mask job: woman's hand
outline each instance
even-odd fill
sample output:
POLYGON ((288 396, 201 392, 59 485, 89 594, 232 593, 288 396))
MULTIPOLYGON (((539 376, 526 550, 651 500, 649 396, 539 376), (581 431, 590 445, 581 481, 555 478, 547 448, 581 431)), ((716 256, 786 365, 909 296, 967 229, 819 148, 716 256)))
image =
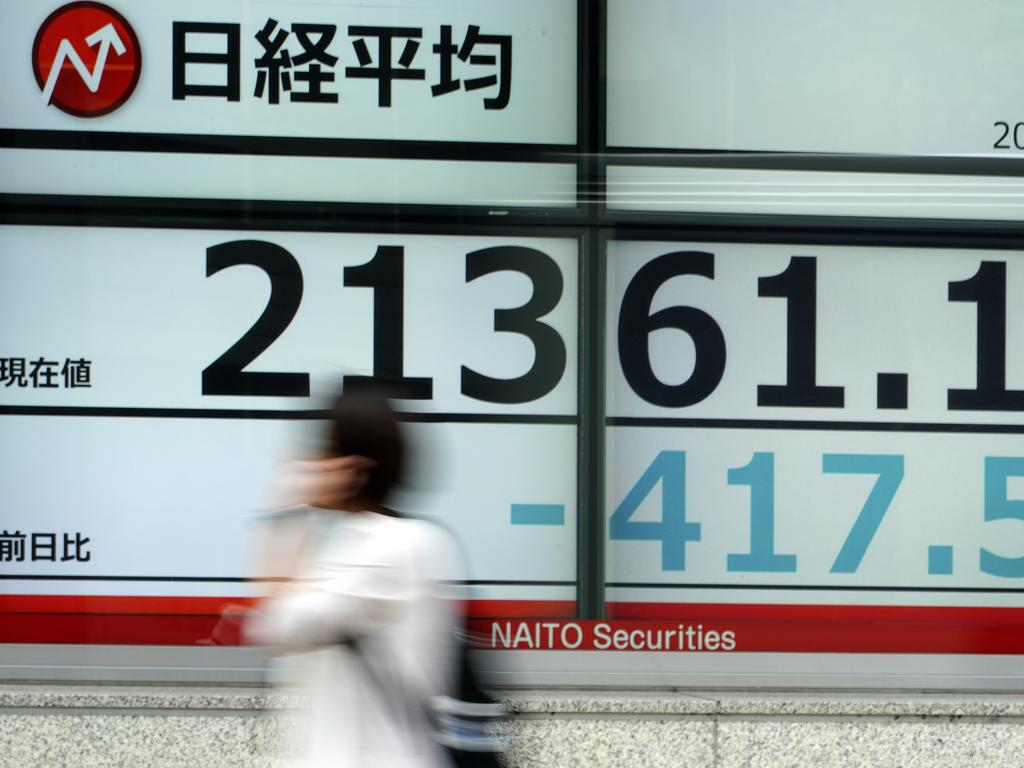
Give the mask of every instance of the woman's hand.
POLYGON ((367 482, 369 470, 376 466, 376 461, 357 455, 346 456, 299 462, 299 470, 305 473, 312 492, 310 505, 328 509, 344 509, 357 499, 367 482))
POLYGON ((367 482, 369 470, 377 465, 373 460, 356 455, 309 460, 296 460, 289 462, 284 474, 280 488, 283 497, 280 506, 308 505, 328 509, 344 509, 357 498, 367 482))

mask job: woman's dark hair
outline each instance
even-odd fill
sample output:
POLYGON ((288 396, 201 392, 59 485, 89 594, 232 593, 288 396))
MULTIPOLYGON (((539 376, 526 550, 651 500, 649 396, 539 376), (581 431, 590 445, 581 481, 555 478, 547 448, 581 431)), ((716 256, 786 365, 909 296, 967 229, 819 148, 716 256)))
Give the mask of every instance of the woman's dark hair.
POLYGON ((331 410, 326 454, 333 457, 359 455, 373 460, 377 465, 368 470, 368 480, 360 494, 359 501, 379 505, 400 481, 405 458, 404 442, 397 420, 387 398, 380 392, 364 387, 343 391, 336 399, 331 410))

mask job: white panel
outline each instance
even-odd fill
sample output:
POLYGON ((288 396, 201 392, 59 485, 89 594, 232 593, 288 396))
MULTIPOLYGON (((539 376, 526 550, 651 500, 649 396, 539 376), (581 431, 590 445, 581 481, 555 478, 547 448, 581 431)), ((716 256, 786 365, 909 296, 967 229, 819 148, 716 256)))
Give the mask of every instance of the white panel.
POLYGON ((400 411, 422 414, 427 421, 406 424, 414 462, 395 507, 442 521, 460 539, 465 563, 453 563, 450 577, 492 582, 473 593, 477 598, 571 600, 575 597, 577 240, 547 238, 427 236, 142 229, 4 227, 0 268, 5 277, 0 293, 0 408, 6 411, 0 436, 0 487, 4 487, 3 531, 26 536, 20 558, 5 550, 0 565, 6 591, 17 594, 248 596, 253 588, 238 580, 266 573, 253 559, 263 535, 291 535, 259 513, 281 501, 279 484, 288 459, 317 452, 322 444, 321 423, 289 417, 288 412, 324 408, 344 374, 371 374, 374 366, 375 300, 393 316, 403 311, 402 370, 405 376, 431 379, 432 397, 397 401, 400 411), (267 305, 296 309, 292 323, 259 336, 270 345, 244 372, 310 373, 310 396, 203 395, 202 371, 247 333, 267 305), (509 403, 494 395, 462 393, 463 367, 495 379, 512 380, 530 372, 539 357, 529 332, 564 350, 563 365, 550 365, 540 388, 509 403), (279 288, 272 302, 270 285, 295 267, 229 266, 207 277, 207 248, 235 241, 243 258, 269 247, 293 257, 304 282, 301 295, 279 288), (345 269, 370 263, 382 245, 402 251, 404 270, 391 266, 370 279, 345 277, 345 269), (467 281, 468 254, 499 248, 507 259, 498 268, 467 281), (537 286, 515 259, 524 252, 547 270, 537 286), (561 512, 544 521, 517 518, 519 505, 561 512), (80 381, 63 374, 81 360, 88 361, 89 378, 80 381), (536 290, 550 294, 547 306, 524 313, 536 290), (516 331, 495 331, 496 318, 520 322, 516 331), (56 552, 42 546, 55 534, 56 552))
MULTIPOLYGON (((1016 251, 675 242, 614 242, 609 245, 608 366, 609 415, 850 421, 1020 424, 1020 412, 1012 410, 949 410, 947 390, 976 388, 978 302, 948 300, 950 284, 971 279, 985 261, 1005 264, 1006 319, 1005 387, 1009 390, 1024 391, 1024 300, 1024 262, 1016 251), (714 278, 687 274, 670 278, 658 287, 644 316, 674 306, 695 308, 709 315, 721 330, 726 350, 726 363, 721 380, 705 398, 684 407, 663 407, 642 399, 627 382, 620 362, 617 335, 622 299, 638 271, 656 258, 674 252, 702 252, 714 256, 714 278), (787 383, 787 313, 791 301, 759 293, 759 280, 784 273, 795 256, 815 259, 816 283, 815 385, 843 387, 843 407, 784 407, 759 405, 758 386, 787 383), (877 396, 878 373, 907 374, 907 409, 879 408, 877 396)), ((692 337, 680 330, 666 327, 649 334, 650 356, 655 376, 666 385, 679 385, 691 376, 695 355, 692 337)), ((695 257, 681 256, 680 263, 693 264, 695 257)))
MULTIPOLYGON (((1007 558, 1024 558, 1024 520, 985 520, 984 457, 1021 455, 1021 435, 972 435, 890 434, 817 431, 725 430, 629 427, 609 429, 606 510, 614 511, 660 451, 685 451, 685 512, 673 503, 667 513, 700 525, 699 539, 685 543, 685 568, 664 568, 660 541, 610 540, 608 555, 607 581, 687 585, 683 590, 614 590, 608 600, 684 602, 904 605, 965 605, 1021 606, 1024 594, 929 593, 931 589, 1023 589, 1022 579, 983 574, 978 564, 982 547, 1007 558), (825 454, 902 456, 903 476, 873 533, 852 571, 838 563, 841 548, 859 537, 851 531, 880 475, 874 472, 844 473, 824 471, 825 454), (773 481, 773 553, 792 557, 789 567, 774 573, 766 567, 732 567, 728 558, 751 553, 751 485, 729 484, 729 471, 747 465, 755 452, 771 454, 774 468, 759 475, 758 489, 773 481), (951 573, 929 573, 929 547, 952 546, 951 573), (879 592, 876 588, 906 588, 906 592, 879 592), (774 585, 779 589, 744 589, 750 586, 774 585)), ((663 520, 664 486, 654 489, 631 517, 632 522, 663 520)))
POLYGON ((691 0, 610 0, 608 7, 608 144, 614 146, 770 151, 1016 157, 1011 129, 1022 119, 1014 74, 1022 65, 1019 40, 1024 30, 1024 9, 1011 0, 830 0, 784 0, 768 3, 691 0), (1005 120, 1010 126, 1009 149, 993 148, 1003 131, 993 123, 1005 120))
MULTIPOLYGON (((5 279, 0 287, 0 323, 5 329, 3 357, 55 360, 61 369, 66 358, 91 361, 92 387, 67 389, 61 376, 54 378, 55 387, 3 386, 2 402, 9 405, 295 409, 323 407, 316 394, 331 391, 341 375, 373 372, 374 288, 351 285, 358 280, 344 277, 344 269, 370 263, 381 246, 401 247, 404 259, 404 376, 433 379, 433 398, 405 403, 410 410, 571 415, 576 412, 576 241, 569 239, 468 237, 139 229, 5 227, 0 263, 5 279), (251 397, 202 394, 201 373, 246 333, 267 306, 271 290, 267 272, 250 265, 231 266, 207 277, 207 248, 239 241, 264 243, 292 255, 300 267, 303 295, 276 302, 297 308, 294 319, 245 370, 310 373, 313 397, 251 397), (534 284, 524 272, 504 269, 466 281, 467 253, 506 246, 541 252, 564 282, 557 306, 539 320, 556 331, 566 352, 563 375, 545 377, 547 392, 524 403, 488 402, 462 394, 461 371, 463 365, 491 378, 514 379, 530 371, 535 361, 534 345, 524 333, 494 331, 495 311, 520 308, 531 299, 534 284)), ((238 253, 250 254, 252 246, 239 246, 238 253)))
MULTIPOLYGON (((287 522, 271 522, 256 514, 272 503, 297 436, 294 425, 282 421, 6 416, 1 444, 0 484, 5 490, 3 530, 26 534, 24 560, 0 562, 8 593, 71 594, 246 596, 254 593, 251 585, 229 581, 261 575, 269 570, 256 561, 265 536, 296 540, 287 522), (56 560, 33 557, 31 534, 57 533, 56 560), (82 549, 89 561, 63 561, 63 534, 89 539, 82 549), (79 577, 83 580, 12 582, 17 577, 79 577), (89 581, 97 577, 138 577, 139 581, 89 581), (151 583, 151 576, 175 580, 151 583), (211 584, 193 579, 226 579, 211 584)), ((394 501, 399 508, 440 521, 457 537, 466 563, 453 563, 448 578, 490 581, 575 581, 575 430, 572 426, 458 424, 409 424, 414 464, 408 487, 394 501), (512 525, 511 505, 520 503, 565 504, 566 513, 563 525, 512 525)), ((542 588, 527 597, 548 599, 550 590, 542 588)), ((519 599, 526 599, 529 586, 519 587, 519 599)))
POLYGON ((173 198, 197 198, 300 202, 440 204, 506 207, 570 207, 575 205, 576 165, 555 164, 271 156, 9 149, 0 151, 0 163, 6 170, 0 181, 0 192, 18 194, 52 194, 173 198))
MULTIPOLYGON (((439 4, 425 0, 404 0, 397 4, 231 0, 227 2, 133 0, 116 6, 137 33, 144 63, 137 89, 123 106, 105 116, 84 120, 45 105, 31 69, 33 40, 39 27, 57 5, 33 5, 29 11, 15 0, 5 0, 0 8, 0 47, 6 60, 3 128, 267 136, 575 144, 576 134, 576 4, 573 0, 481 3, 468 0, 439 4), (340 95, 336 103, 292 102, 291 95, 301 89, 297 79, 276 105, 256 96, 258 71, 254 63, 265 51, 255 37, 271 18, 284 30, 297 23, 335 26, 337 31, 326 52, 338 58, 333 80, 322 89, 340 95), (181 100, 172 99, 172 31, 174 22, 213 22, 239 25, 240 100, 191 96, 181 100), (478 26, 481 35, 512 35, 510 97, 505 109, 484 109, 483 99, 497 96, 498 85, 468 91, 464 88, 433 97, 431 87, 441 82, 441 57, 433 51, 444 25, 451 26, 454 45, 463 45, 470 24, 478 26), (425 70, 423 80, 394 80, 391 107, 379 107, 377 79, 348 77, 344 71, 359 64, 349 26, 420 28, 422 35, 409 68, 425 70)), ((497 75, 497 64, 465 63, 455 57, 452 75, 462 81, 497 75)), ((188 70, 188 83, 224 83, 226 68, 216 63, 188 70)), ((226 50, 222 36, 212 40, 188 39, 187 52, 226 50)), ((303 52, 293 32, 282 47, 294 57, 303 52)), ((472 56, 497 56, 498 45, 477 45, 472 56)), ((395 42, 392 63, 397 70, 405 41, 395 42)), ((375 66, 379 63, 376 40, 372 36, 366 41, 375 66)))
POLYGON ((609 601, 732 604, 1019 607, 1024 599, 1024 462, 1021 419, 1024 408, 1024 263, 1014 251, 719 243, 609 242, 606 492, 609 601), (786 405, 761 388, 798 383, 830 390, 798 394, 786 405), (685 391, 717 356, 721 363, 700 390, 685 391), (973 405, 956 401, 980 385, 986 390, 973 405), (819 394, 839 399, 830 405, 811 401, 819 394))

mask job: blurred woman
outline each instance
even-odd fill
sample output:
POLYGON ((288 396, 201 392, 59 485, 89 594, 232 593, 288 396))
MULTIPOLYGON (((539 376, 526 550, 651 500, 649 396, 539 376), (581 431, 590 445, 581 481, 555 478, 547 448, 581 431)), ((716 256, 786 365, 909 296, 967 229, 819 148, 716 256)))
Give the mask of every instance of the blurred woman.
POLYGON ((385 398, 369 391, 341 395, 334 404, 326 446, 321 459, 300 463, 301 485, 309 489, 308 505, 301 513, 307 517, 310 544, 294 572, 247 622, 247 635, 255 642, 274 645, 286 652, 309 652, 305 667, 310 704, 306 746, 311 765, 405 768, 447 766, 446 754, 433 739, 427 710, 432 696, 447 693, 450 674, 454 607, 443 595, 436 577, 451 558, 450 545, 437 526, 401 517, 385 506, 386 497, 400 480, 405 457, 400 428, 385 398))

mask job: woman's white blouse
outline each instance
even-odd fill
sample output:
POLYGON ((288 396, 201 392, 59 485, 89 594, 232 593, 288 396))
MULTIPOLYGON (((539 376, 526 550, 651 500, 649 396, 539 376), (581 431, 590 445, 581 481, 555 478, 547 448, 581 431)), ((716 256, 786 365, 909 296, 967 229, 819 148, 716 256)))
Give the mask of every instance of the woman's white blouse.
POLYGON ((319 540, 300 575, 302 587, 296 593, 270 600, 247 624, 247 637, 257 643, 274 645, 289 653, 305 654, 298 662, 311 703, 304 737, 311 766, 357 766, 432 767, 447 765, 443 751, 433 742, 422 708, 433 695, 449 692, 453 634, 457 607, 441 587, 439 575, 452 572, 453 546, 439 526, 422 521, 390 517, 371 512, 331 513, 316 510, 316 516, 331 522, 313 530, 319 540), (363 652, 357 653, 343 643, 355 638, 363 652), (367 663, 376 671, 369 675, 367 663))

